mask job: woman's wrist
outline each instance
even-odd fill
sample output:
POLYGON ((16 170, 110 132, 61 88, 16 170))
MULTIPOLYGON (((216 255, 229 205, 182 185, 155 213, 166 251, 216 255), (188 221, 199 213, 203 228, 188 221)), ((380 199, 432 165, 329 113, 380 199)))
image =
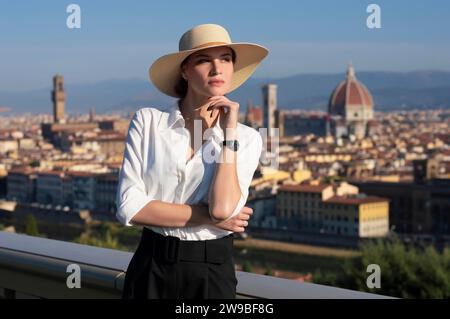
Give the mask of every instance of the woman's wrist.
POLYGON ((237 139, 237 131, 236 127, 228 127, 224 129, 224 136, 225 140, 233 140, 237 139))
POLYGON ((238 121, 238 113, 233 111, 231 111, 231 112, 228 117, 227 117, 223 126, 223 129, 226 130, 232 131, 234 132, 236 130, 238 121))

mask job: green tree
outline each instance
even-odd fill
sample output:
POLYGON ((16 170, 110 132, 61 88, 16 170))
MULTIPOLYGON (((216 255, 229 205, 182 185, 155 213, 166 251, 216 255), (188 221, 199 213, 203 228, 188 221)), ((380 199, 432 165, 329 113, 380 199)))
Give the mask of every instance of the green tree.
POLYGON ((273 271, 271 267, 270 266, 265 270, 264 275, 273 276, 273 271))
POLYGON ((28 214, 25 219, 25 234, 32 236, 39 236, 38 226, 37 223, 36 219, 33 214, 28 214))
POLYGON ((437 252, 433 246, 422 248, 407 247, 396 238, 388 241, 378 240, 374 242, 363 245, 361 257, 352 259, 344 264, 344 275, 337 281, 337 285, 341 287, 357 290, 404 298, 450 298, 450 249, 446 247, 442 253, 437 252), (368 288, 366 283, 367 277, 371 274, 366 271, 369 264, 376 264, 380 266, 381 274, 381 288, 368 288))
POLYGON ((243 271, 248 272, 252 272, 252 266, 250 262, 249 261, 245 261, 243 264, 243 271))
POLYGON ((105 248, 116 249, 120 249, 118 242, 116 238, 112 236, 109 230, 107 230, 102 234, 99 235, 101 236, 97 236, 91 235, 90 231, 84 233, 80 236, 74 240, 74 242, 82 244, 100 247, 105 248))
POLYGON ((113 232, 113 228, 111 224, 106 222, 101 222, 99 226, 97 227, 97 231, 101 237, 106 237, 113 232))
POLYGON ((98 247, 114 249, 118 249, 118 244, 117 239, 114 238, 109 235, 104 238, 92 237, 88 235, 86 236, 81 236, 75 239, 74 242, 85 245, 94 246, 98 247))
POLYGON ((336 273, 328 272, 324 272, 319 268, 317 269, 316 269, 312 276, 313 282, 319 284, 330 286, 337 286, 337 275, 336 273))

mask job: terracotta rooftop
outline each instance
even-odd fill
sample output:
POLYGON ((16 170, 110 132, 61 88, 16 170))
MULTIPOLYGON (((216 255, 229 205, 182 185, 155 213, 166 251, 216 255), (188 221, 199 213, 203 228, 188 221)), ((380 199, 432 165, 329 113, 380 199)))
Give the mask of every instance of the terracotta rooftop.
POLYGON ((59 175, 64 173, 63 171, 53 170, 47 170, 43 171, 39 171, 38 174, 41 175, 59 175))
POLYGON ((78 171, 67 171, 66 174, 72 176, 87 177, 89 177, 94 176, 99 174, 97 173, 92 172, 78 171))
POLYGON ((280 186, 279 191, 284 191, 299 192, 316 193, 320 193, 325 189, 329 187, 331 187, 331 185, 284 185, 280 186))
POLYGON ((389 201, 387 198, 384 198, 375 196, 357 197, 335 196, 332 197, 324 201, 324 203, 335 204, 356 205, 368 203, 384 202, 389 201))
POLYGON ((36 171, 29 167, 15 167, 8 170, 8 173, 28 174, 34 173, 36 171))

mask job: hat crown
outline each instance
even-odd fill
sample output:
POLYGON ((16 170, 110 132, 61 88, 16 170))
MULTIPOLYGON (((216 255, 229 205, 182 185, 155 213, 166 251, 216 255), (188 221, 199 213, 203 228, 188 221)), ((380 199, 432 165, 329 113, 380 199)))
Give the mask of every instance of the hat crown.
POLYGON ((214 24, 203 24, 195 27, 191 29, 184 33, 180 39, 179 44, 179 51, 183 51, 201 47, 203 46, 207 46, 210 44, 232 44, 231 39, 226 29, 220 25, 214 24))

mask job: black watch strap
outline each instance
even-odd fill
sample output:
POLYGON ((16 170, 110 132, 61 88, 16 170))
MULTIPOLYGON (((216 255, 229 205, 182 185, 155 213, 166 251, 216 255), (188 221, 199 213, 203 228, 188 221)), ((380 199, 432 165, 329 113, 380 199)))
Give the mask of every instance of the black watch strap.
POLYGON ((223 146, 225 146, 234 151, 238 151, 239 145, 238 140, 224 140, 222 143, 223 146))

